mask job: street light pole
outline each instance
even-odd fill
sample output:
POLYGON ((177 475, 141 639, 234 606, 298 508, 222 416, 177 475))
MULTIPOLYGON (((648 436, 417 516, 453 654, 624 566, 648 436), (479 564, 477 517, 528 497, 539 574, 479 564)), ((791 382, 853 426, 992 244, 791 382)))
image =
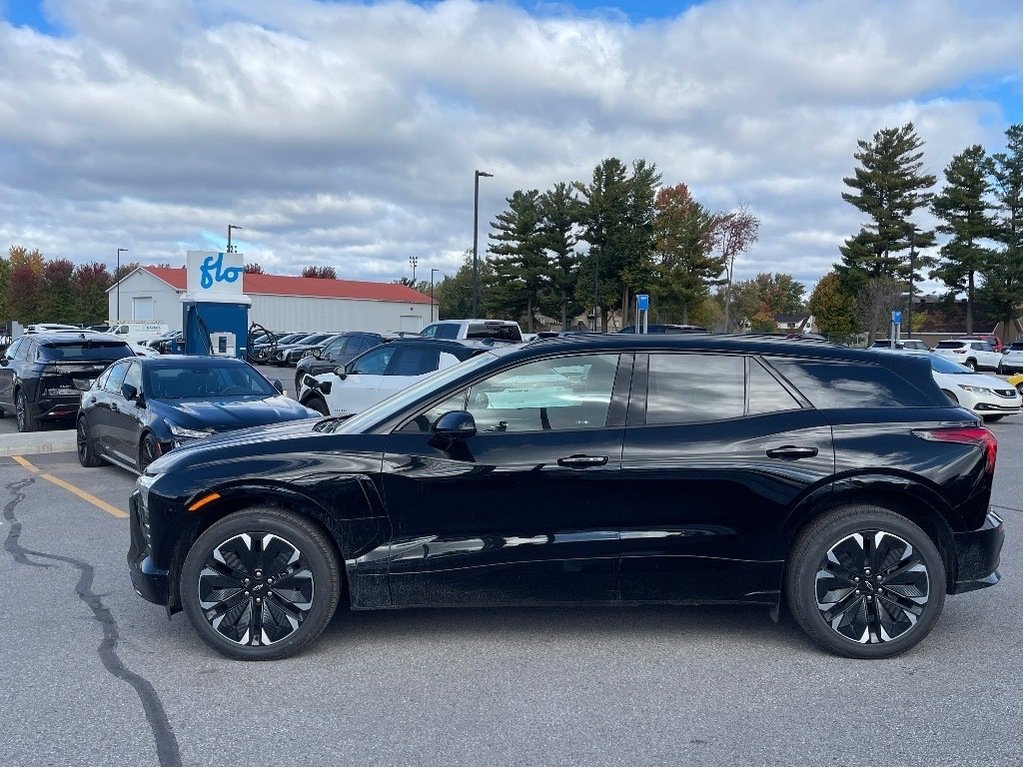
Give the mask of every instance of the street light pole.
POLYGON ((123 248, 117 248, 117 254, 115 276, 117 281, 116 290, 116 309, 114 321, 115 324, 120 321, 120 284, 121 280, 120 269, 120 256, 122 252, 127 252, 127 249, 123 248))
POLYGON ((431 301, 430 314, 430 322, 432 323, 434 320, 434 273, 441 271, 436 268, 431 268, 430 273, 430 297, 431 301))
POLYGON ((909 339, 912 335, 913 307, 914 279, 914 265, 916 232, 916 226, 911 225, 910 234, 910 255, 909 253, 910 267, 908 297, 907 330, 907 336, 909 339))
POLYGON ((227 246, 226 253, 233 253, 231 240, 231 236, 232 230, 240 230, 244 228, 233 224, 229 224, 228 229, 227 246))
POLYGON ((478 311, 478 233, 479 186, 479 181, 480 177, 493 177, 493 174, 477 170, 474 170, 474 212, 473 235, 472 272, 472 286, 471 317, 476 319, 478 311))
POLYGON ((409 262, 412 268, 412 287, 415 287, 416 267, 418 263, 418 256, 409 256, 409 262))

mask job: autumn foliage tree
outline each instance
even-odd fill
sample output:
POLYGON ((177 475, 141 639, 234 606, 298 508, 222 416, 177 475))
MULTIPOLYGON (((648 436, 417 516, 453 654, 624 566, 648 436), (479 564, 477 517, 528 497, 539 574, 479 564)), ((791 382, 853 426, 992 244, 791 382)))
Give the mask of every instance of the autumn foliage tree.
POLYGON ((337 279, 335 268, 331 266, 308 266, 303 268, 302 273, 302 277, 318 278, 323 279, 337 279))

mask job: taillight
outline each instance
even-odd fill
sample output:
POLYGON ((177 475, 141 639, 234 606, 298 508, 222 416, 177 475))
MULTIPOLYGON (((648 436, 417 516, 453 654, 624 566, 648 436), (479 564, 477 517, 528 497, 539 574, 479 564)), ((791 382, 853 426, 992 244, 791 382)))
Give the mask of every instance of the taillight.
POLYGON ((995 468, 997 449, 997 439, 989 429, 982 427, 943 427, 939 428, 914 430, 914 434, 923 439, 942 442, 947 442, 979 446, 983 450, 986 461, 986 468, 989 473, 993 473, 995 468))

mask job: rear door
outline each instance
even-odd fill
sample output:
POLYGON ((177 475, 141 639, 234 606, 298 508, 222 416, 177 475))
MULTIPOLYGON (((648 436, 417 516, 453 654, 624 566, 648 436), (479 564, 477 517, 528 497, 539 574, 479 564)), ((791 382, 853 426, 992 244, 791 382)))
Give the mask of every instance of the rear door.
POLYGON ((620 532, 622 556, 620 586, 623 600, 734 600, 776 602, 783 564, 767 556, 772 533, 793 503, 817 484, 829 482, 834 470, 831 430, 824 418, 754 357, 693 352, 665 352, 638 356, 623 447, 623 477, 627 485, 644 489, 630 503, 627 519, 620 532))
POLYGON ((369 351, 350 362, 345 375, 332 380, 330 392, 325 395, 329 410, 331 414, 355 413, 377 402, 380 398, 379 392, 382 381, 396 349, 393 345, 383 345, 369 351))

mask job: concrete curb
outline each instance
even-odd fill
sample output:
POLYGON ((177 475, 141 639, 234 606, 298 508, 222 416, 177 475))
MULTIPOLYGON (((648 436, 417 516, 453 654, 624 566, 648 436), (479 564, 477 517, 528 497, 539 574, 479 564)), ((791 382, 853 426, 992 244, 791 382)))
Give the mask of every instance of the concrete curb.
POLYGON ((5 434, 0 434, 0 456, 27 455, 77 451, 75 429, 40 432, 5 434))

